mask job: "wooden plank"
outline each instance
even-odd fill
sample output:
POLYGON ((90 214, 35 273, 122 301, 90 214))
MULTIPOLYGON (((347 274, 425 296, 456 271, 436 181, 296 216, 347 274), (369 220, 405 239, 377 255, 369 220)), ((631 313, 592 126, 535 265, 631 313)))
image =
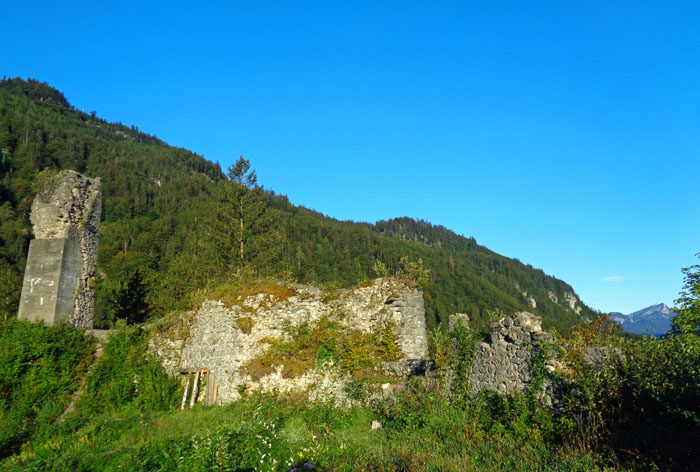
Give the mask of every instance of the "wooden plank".
POLYGON ((190 403, 190 407, 191 409, 194 405, 196 401, 199 388, 199 384, 200 376, 201 371, 197 371, 195 375, 195 378, 193 388, 192 395, 190 403))
POLYGON ((210 388, 210 375, 207 371, 207 373, 203 374, 204 379, 206 388, 205 390, 204 399, 205 404, 208 405, 210 388))
POLYGON ((187 373, 193 374, 204 371, 204 372, 208 372, 208 369, 205 367, 199 367, 195 368, 182 368, 177 371, 181 374, 189 374, 187 373))
POLYGON ((188 375, 187 379, 187 383, 184 392, 181 406, 181 410, 184 410, 186 403, 187 397, 190 381, 190 376, 188 375))

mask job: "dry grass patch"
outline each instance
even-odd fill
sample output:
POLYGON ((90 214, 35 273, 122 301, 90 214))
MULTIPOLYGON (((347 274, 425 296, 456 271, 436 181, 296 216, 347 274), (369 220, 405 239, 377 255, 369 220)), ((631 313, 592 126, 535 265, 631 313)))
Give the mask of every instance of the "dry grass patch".
POLYGON ((250 334, 254 325, 254 321, 249 317, 241 317, 236 319, 236 324, 242 332, 246 334, 250 334))
POLYGON ((160 319, 149 325, 148 329, 158 334, 158 336, 171 341, 184 340, 189 338, 191 325, 193 324, 197 314, 196 311, 190 311, 186 312, 172 312, 160 319))
POLYGON ((356 286, 356 288, 365 288, 373 286, 375 279, 368 279, 358 283, 356 286))
POLYGON ((283 302, 293 296, 297 295, 296 291, 289 287, 274 281, 256 281, 252 282, 237 282, 223 285, 218 287, 214 292, 213 296, 222 302, 226 307, 231 308, 236 305, 240 306, 246 298, 260 294, 264 294, 268 295, 276 302, 283 302))

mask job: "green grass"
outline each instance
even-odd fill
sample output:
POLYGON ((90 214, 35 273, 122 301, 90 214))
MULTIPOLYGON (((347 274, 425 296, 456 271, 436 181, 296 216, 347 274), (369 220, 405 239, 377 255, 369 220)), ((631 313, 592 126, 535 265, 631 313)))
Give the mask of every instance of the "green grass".
POLYGON ((311 462, 316 470, 350 471, 365 470, 389 471, 412 470, 597 470, 610 461, 603 456, 587 452, 575 452, 549 443, 539 431, 540 425, 527 426, 527 432, 517 430, 526 426, 481 420, 476 410, 457 408, 430 396, 418 422, 396 422, 386 413, 367 407, 339 408, 323 403, 311 404, 292 398, 276 398, 270 395, 257 395, 224 407, 199 406, 192 410, 148 414, 131 409, 101 415, 85 423, 77 421, 54 426, 52 433, 47 440, 37 440, 25 446, 20 454, 0 464, 7 471, 34 470, 78 471, 89 470, 134 470, 188 471, 207 470, 283 470, 311 462), (384 429, 371 430, 372 419, 384 422, 384 429))

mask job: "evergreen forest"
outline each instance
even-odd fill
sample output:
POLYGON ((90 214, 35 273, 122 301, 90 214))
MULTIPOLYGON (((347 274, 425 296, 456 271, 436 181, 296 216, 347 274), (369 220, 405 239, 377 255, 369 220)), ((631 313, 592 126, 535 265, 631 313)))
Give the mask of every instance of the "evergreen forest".
POLYGON ((243 158, 226 170, 189 150, 173 147, 133 126, 107 122, 93 114, 74 109, 61 92, 38 80, 14 78, 0 82, 0 147, 3 153, 0 168, 0 311, 5 319, 16 314, 31 231, 29 215, 34 196, 52 175, 67 168, 102 180, 104 190, 98 267, 96 327, 110 328, 119 320, 135 323, 176 310, 185 310, 232 277, 266 277, 330 287, 346 287, 376 276, 375 265, 379 261, 390 274, 397 270, 401 257, 422 262, 432 275, 424 287, 428 328, 435 328, 454 312, 467 313, 475 323, 484 325, 487 311, 498 309, 508 312, 527 310, 543 316, 545 325, 566 335, 574 324, 593 317, 593 311, 580 301, 575 311, 566 300, 575 293, 568 284, 515 259, 504 257, 443 227, 404 217, 372 224, 337 220, 293 203, 258 182, 253 163, 243 158))

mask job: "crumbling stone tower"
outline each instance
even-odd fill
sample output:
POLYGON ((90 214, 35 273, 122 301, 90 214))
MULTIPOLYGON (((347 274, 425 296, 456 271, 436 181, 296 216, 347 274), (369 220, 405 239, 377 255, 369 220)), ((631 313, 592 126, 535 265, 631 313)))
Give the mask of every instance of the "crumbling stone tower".
POLYGON ((52 179, 48 186, 34 198, 30 219, 33 225, 35 238, 30 244, 18 314, 18 318, 33 321, 43 320, 47 324, 52 324, 61 319, 66 319, 76 327, 92 328, 94 313, 94 278, 96 270, 101 206, 102 185, 99 178, 91 179, 73 171, 64 171, 52 179))

